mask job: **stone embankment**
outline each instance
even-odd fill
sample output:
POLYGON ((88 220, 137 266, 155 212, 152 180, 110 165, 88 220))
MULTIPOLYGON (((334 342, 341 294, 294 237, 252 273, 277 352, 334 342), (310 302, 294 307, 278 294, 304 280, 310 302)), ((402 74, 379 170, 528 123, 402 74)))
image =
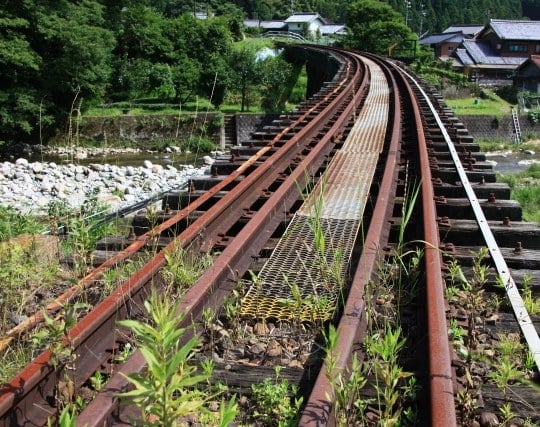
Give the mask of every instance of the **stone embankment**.
POLYGON ((70 207, 78 208, 94 191, 98 199, 116 209, 131 205, 165 191, 181 187, 191 176, 208 173, 208 167, 196 168, 190 165, 178 167, 157 165, 148 160, 144 161, 142 167, 112 165, 97 163, 86 166, 74 164, 59 165, 52 162, 30 162, 22 157, 12 162, 0 162, 0 205, 12 207, 22 213, 45 214, 51 201, 65 201, 70 207))

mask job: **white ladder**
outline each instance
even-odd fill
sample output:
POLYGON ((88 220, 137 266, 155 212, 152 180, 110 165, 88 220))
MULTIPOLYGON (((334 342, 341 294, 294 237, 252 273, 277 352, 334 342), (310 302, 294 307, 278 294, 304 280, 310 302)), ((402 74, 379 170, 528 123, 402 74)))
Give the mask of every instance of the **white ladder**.
POLYGON ((517 144, 521 143, 521 133, 519 119, 517 112, 515 108, 511 108, 513 125, 513 129, 514 133, 513 136, 514 142, 517 144))

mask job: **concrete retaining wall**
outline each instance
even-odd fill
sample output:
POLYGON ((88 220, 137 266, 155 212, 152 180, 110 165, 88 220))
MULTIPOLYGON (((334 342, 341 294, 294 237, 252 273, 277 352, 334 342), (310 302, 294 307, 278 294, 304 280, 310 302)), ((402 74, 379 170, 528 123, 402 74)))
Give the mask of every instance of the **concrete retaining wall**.
MULTIPOLYGON (((470 135, 477 139, 494 139, 508 141, 512 141, 512 136, 514 131, 512 119, 511 115, 504 116, 501 118, 497 118, 493 116, 469 115, 471 116, 460 116, 459 118, 468 130, 470 135)), ((521 132, 522 136, 525 136, 529 133, 535 132, 537 136, 540 135, 540 124, 533 125, 525 114, 519 117, 521 132)))

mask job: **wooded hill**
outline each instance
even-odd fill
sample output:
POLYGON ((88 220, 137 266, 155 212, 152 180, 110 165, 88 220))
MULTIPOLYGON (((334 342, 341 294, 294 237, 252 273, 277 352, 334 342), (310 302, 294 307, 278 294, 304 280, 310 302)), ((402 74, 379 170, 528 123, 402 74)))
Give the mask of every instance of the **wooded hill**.
MULTIPOLYGON (((408 23, 412 30, 418 33, 422 26, 422 31, 439 32, 453 24, 484 24, 489 18, 500 19, 522 19, 540 20, 540 0, 387 0, 393 9, 408 17, 408 23)), ((264 19, 262 20, 286 18, 293 11, 298 12, 313 11, 330 20, 342 23, 346 21, 346 13, 347 7, 351 2, 347 0, 235 0, 231 1, 244 10, 249 18, 264 19)))
MULTIPOLYGON (((65 125, 70 112, 80 112, 98 104, 119 101, 128 103, 145 98, 158 103, 182 104, 201 95, 218 107, 232 90, 242 94, 243 102, 250 86, 258 85, 261 93, 275 93, 298 72, 277 59, 262 66, 255 61, 255 53, 237 45, 245 36, 242 23, 245 18, 284 19, 294 11, 315 11, 328 20, 346 23, 355 34, 348 41, 350 46, 382 53, 397 40, 407 40, 412 33, 440 31, 451 24, 484 23, 491 17, 501 19, 540 18, 540 0, 391 0, 387 2, 371 0, 234 0, 227 2, 216 0, 199 1, 169 0, 0 0, 0 142, 40 142, 46 139, 47 132, 65 125), (194 16, 201 12, 211 19, 199 19, 194 16)), ((269 108, 279 108, 283 100, 273 96, 261 101, 269 108)))

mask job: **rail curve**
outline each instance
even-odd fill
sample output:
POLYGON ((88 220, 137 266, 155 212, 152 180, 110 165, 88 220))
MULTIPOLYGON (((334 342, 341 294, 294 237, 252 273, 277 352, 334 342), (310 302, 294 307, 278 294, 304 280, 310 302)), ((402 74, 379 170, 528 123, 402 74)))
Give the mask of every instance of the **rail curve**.
MULTIPOLYGON (((480 355, 478 335, 496 336, 498 330, 475 320, 489 312, 482 296, 501 274, 519 321, 504 323, 505 332, 523 329, 538 373, 538 317, 525 315, 525 303, 514 295, 525 279, 511 280, 507 272, 520 267, 514 258, 494 272, 491 265, 500 266, 499 254, 508 253, 498 232, 476 233, 475 224, 465 223, 463 217, 480 225, 507 217, 521 220, 515 204, 502 202, 508 190, 494 182, 494 175, 482 162, 482 154, 436 94, 429 93, 401 66, 369 54, 305 45, 305 49, 324 50, 339 66, 335 77, 309 99, 238 146, 231 147, 231 155, 217 160, 207 177, 192 180, 187 191, 168 194, 154 224, 142 214, 132 224, 139 236, 102 242, 104 261, 46 308, 49 317, 100 281, 106 271, 146 252, 151 254, 140 268, 63 335, 63 345, 70 350, 69 362, 59 362, 52 347, 44 351, 0 390, 0 425, 46 425, 57 420, 62 407, 88 388, 89 379, 98 371, 107 376, 106 386, 96 391, 77 415, 77 426, 129 425, 134 408, 120 406, 119 393, 129 389, 128 375, 145 371, 146 359, 139 349, 120 364, 115 358, 131 339, 130 332, 118 326, 118 320, 144 318, 143 304, 155 287, 163 292, 167 286, 162 271, 170 256, 179 247, 192 254, 212 253, 212 265, 187 289, 178 294, 179 327, 194 327, 183 340, 204 332, 203 312, 222 310, 228 298, 236 297, 241 324, 235 323, 234 332, 252 330, 247 341, 222 340, 218 350, 205 341, 200 350, 216 360, 216 376, 241 393, 249 394, 250 385, 274 374, 274 366, 284 362, 285 346, 295 343, 282 374, 299 385, 304 402, 298 416, 298 425, 376 425, 392 415, 407 425, 455 426, 493 414, 498 402, 511 402, 520 417, 536 422, 540 419, 532 394, 511 400, 507 393, 514 381, 497 394, 497 387, 476 373, 480 369, 472 354, 480 355), (459 301, 448 295, 455 279, 451 271, 460 271, 458 295, 472 289, 482 261, 486 278, 477 292, 477 305, 463 315, 459 301), (376 344, 398 331, 407 335, 398 339, 403 353, 376 365, 376 344), (465 357, 460 357, 448 332, 457 311, 468 334, 465 357), (393 386, 382 392, 382 368, 398 361, 409 368, 400 370, 393 386), (485 381, 484 405, 467 412, 464 398, 478 399, 479 393, 472 385, 485 381), (357 373, 358 363, 365 367, 362 391, 345 387, 357 373), (479 200, 489 194, 488 201, 471 208, 462 198, 473 190, 479 200), (488 245, 490 253, 476 262, 467 250, 488 245), (401 396, 381 404, 382 394, 402 390, 401 396), (474 220, 468 211, 480 209, 484 216, 474 220), (283 347, 271 354, 278 340, 283 347), (420 386, 406 380, 413 375, 420 386), (251 363, 245 361, 249 351, 251 363)), ((38 312, 2 339, 4 346, 27 335, 47 317, 38 312)), ((537 255, 530 252, 527 274, 539 279, 537 255)), ((520 242, 534 242, 523 235, 514 227, 520 242)), ((538 228, 532 226, 525 233, 539 237, 538 228)), ((489 313, 495 321, 507 315, 489 313)), ((232 336, 221 328, 222 336, 232 336)))

